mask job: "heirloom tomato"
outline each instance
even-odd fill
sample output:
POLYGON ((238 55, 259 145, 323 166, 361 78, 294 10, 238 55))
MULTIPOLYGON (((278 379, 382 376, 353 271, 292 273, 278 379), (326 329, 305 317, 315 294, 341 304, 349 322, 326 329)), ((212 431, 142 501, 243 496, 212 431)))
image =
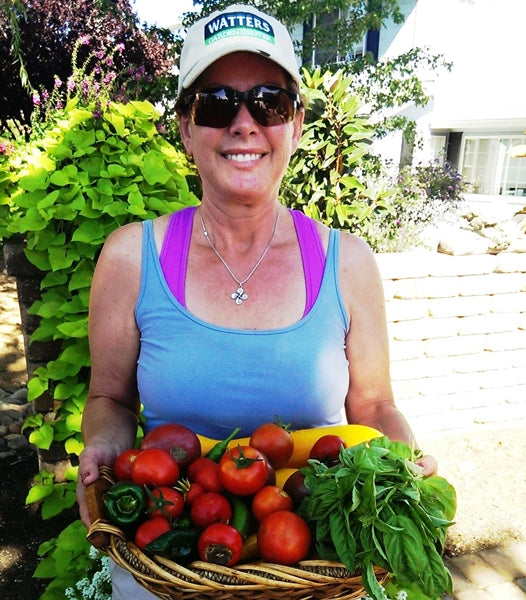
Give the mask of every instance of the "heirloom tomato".
POLYGON ((257 521, 260 522, 269 514, 281 510, 292 510, 294 506, 293 501, 289 494, 279 487, 271 485, 267 485, 260 489, 255 495, 252 500, 251 507, 252 512, 257 521))
POLYGON ((194 432, 184 425, 178 424, 162 424, 149 431, 142 440, 140 447, 141 449, 159 448, 168 451, 179 466, 182 471, 186 470, 191 463, 201 456, 201 443, 199 438, 194 432))
POLYGON ((241 534, 231 525, 224 523, 216 523, 207 527, 200 536, 198 542, 198 550, 201 560, 208 562, 225 566, 232 566, 240 560, 242 553, 243 542, 241 534))
POLYGON ((162 517, 168 518, 171 521, 178 519, 184 511, 184 497, 180 492, 170 487, 163 486, 154 488, 148 491, 147 506, 147 510, 149 518, 162 517))
POLYGON ((127 481, 131 480, 131 471, 133 463, 138 454, 139 454, 140 450, 136 449, 128 449, 119 454, 115 460, 113 465, 113 469, 114 475, 117 480, 123 481, 127 481))
POLYGON ((328 434, 322 436, 315 442, 310 451, 309 456, 310 459, 315 459, 329 466, 331 466, 338 463, 340 451, 342 447, 346 447, 344 440, 339 436, 332 434, 328 434))
POLYGON ((299 506, 304 497, 309 495, 310 491, 305 484, 305 475, 299 470, 297 470, 289 476, 284 485, 283 488, 291 497, 295 506, 299 506))
POLYGON ((246 496, 254 494, 266 484, 269 474, 266 459, 259 450, 250 446, 239 446, 229 450, 224 454, 219 463, 219 472, 220 480, 225 489, 234 494, 241 496, 246 496))
POLYGON ((187 471, 187 476, 190 482, 198 484, 206 491, 215 492, 221 492, 224 488, 220 480, 218 463, 206 457, 199 458, 190 465, 187 471))
POLYGON ((164 533, 170 531, 171 527, 170 522, 165 517, 156 517, 158 518, 149 519, 145 521, 137 528, 134 539, 136 545, 142 550, 144 550, 148 544, 164 533))
POLYGON ((284 565, 291 565, 304 559, 308 554, 311 543, 311 532, 306 522, 298 515, 291 511, 278 511, 270 514, 263 520, 259 526, 257 534, 257 542, 261 557, 266 561, 284 565))
POLYGON ((250 446, 259 450, 265 455, 272 466, 277 469, 285 465, 292 455, 294 443, 289 431, 283 425, 269 422, 258 427, 252 434, 250 438, 250 446))
POLYGON ((179 466, 167 451, 160 449, 152 448, 140 451, 132 465, 131 474, 131 478, 133 482, 139 485, 145 485, 149 487, 159 487, 166 486, 170 487, 176 484, 179 477, 180 471, 179 466))
POLYGON ((232 507, 226 497, 216 492, 206 492, 196 497, 190 508, 190 518, 193 525, 200 529, 204 529, 208 526, 214 523, 225 523, 231 520, 232 516, 232 507))

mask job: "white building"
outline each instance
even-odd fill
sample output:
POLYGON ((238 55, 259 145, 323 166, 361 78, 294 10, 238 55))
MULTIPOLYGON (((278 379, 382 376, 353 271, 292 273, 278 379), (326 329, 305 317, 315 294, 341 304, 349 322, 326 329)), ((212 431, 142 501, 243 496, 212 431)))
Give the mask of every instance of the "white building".
MULTIPOLYGON (((423 149, 414 153, 414 161, 428 161, 436 156, 445 155, 462 174, 464 181, 470 184, 473 201, 489 203, 513 210, 526 205, 526 157, 515 156, 526 153, 526 72, 524 56, 526 49, 526 0, 400 0, 400 6, 407 18, 401 26, 390 22, 380 33, 378 44, 378 58, 395 56, 414 47, 428 47, 432 53, 441 54, 454 65, 450 72, 429 73, 424 76, 433 98, 426 108, 404 107, 404 114, 416 120, 419 133, 423 141, 423 149)), ((401 153, 401 139, 392 136, 378 146, 381 155, 397 160, 401 153)))

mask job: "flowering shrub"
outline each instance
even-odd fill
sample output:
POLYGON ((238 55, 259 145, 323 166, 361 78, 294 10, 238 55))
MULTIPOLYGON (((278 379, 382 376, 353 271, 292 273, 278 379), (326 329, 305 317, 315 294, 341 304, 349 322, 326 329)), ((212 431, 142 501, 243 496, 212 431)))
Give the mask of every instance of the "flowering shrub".
POLYGON ((84 34, 77 40, 72 53, 72 72, 65 82, 55 75, 53 88, 51 92, 45 89, 33 92, 32 97, 34 108, 32 115, 32 124, 33 136, 42 135, 44 128, 57 121, 66 105, 74 98, 78 106, 94 106, 93 115, 97 120, 101 118, 103 110, 108 107, 110 102, 124 103, 142 98, 143 84, 151 83, 151 78, 142 67, 127 66, 118 72, 115 67, 115 55, 124 53, 125 47, 123 43, 119 43, 109 52, 99 49, 91 49, 84 59, 80 60, 80 50, 90 46, 90 38, 84 34))
POLYGON ((370 218, 356 225, 358 232, 378 252, 403 251, 422 244, 422 234, 427 227, 436 225, 449 218, 462 203, 465 187, 460 175, 449 162, 436 159, 428 164, 419 163, 415 168, 405 167, 394 181, 388 181, 384 184, 391 188, 392 193, 387 201, 383 199, 384 211, 372 210, 370 218))

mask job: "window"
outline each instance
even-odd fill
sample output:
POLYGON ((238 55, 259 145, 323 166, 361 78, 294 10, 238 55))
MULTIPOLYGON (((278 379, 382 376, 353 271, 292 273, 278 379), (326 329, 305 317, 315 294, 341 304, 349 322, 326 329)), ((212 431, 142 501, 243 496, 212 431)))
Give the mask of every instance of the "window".
POLYGON ((470 185, 472 193, 481 194, 515 196, 526 196, 526 158, 514 157, 510 151, 513 147, 526 143, 526 136, 491 136, 464 135, 462 144, 460 169, 464 182, 470 185))
MULTIPOLYGON (((336 46, 320 47, 316 47, 312 57, 312 66, 319 65, 324 65, 345 62, 364 56, 366 52, 366 44, 367 34, 365 34, 362 40, 356 44, 344 54, 339 53, 336 46)), ((320 15, 313 15, 313 25, 317 27, 321 27, 325 30, 331 32, 331 25, 348 17, 348 10, 334 9, 329 12, 325 12, 320 15)))

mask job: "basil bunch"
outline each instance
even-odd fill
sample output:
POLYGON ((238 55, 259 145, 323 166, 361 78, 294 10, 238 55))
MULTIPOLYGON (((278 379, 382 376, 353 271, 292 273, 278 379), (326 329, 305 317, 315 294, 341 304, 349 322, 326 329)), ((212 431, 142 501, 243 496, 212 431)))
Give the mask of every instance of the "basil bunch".
POLYGON ((417 457, 414 451, 404 443, 392 441, 386 437, 380 437, 367 442, 341 450, 339 464, 330 467, 313 459, 301 470, 305 475, 305 483, 311 494, 302 501, 298 511, 312 526, 317 550, 321 558, 328 560, 339 560, 352 572, 360 569, 364 587, 373 600, 384 600, 386 596, 375 575, 373 566, 377 565, 390 573, 390 586, 412 592, 409 597, 420 600, 437 598, 443 593, 452 591, 452 578, 442 559, 447 529, 451 525, 456 509, 456 494, 454 488, 441 476, 424 477, 414 461, 417 457))

